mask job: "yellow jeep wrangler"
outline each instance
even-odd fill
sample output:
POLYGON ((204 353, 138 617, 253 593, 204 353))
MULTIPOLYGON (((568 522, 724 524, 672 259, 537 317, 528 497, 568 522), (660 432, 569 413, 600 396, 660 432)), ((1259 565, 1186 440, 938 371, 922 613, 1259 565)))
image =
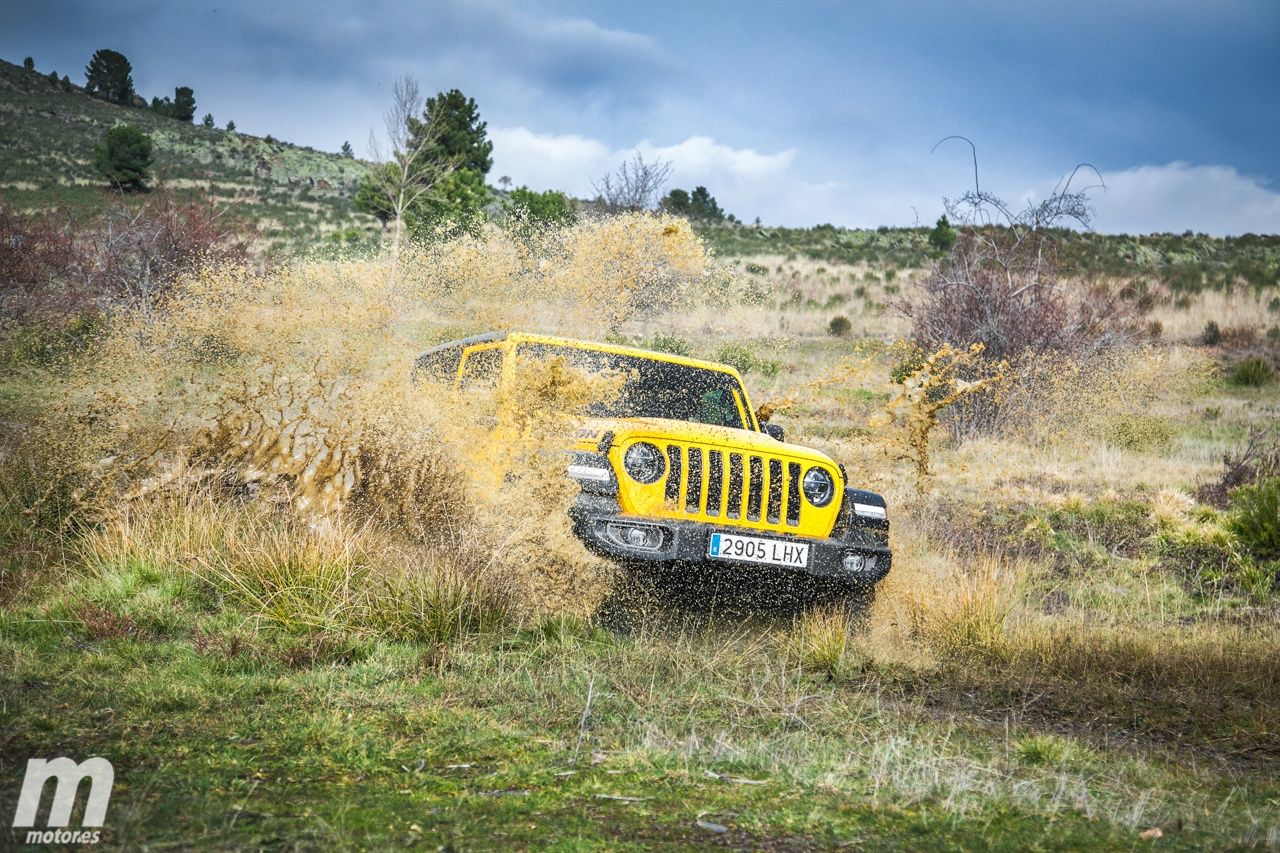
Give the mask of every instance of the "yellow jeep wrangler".
POLYGON ((573 437, 567 473, 582 489, 571 511, 575 532, 590 550, 633 567, 708 572, 734 567, 817 578, 856 602, 869 599, 876 584, 891 568, 885 500, 879 495, 848 486, 846 470, 823 453, 785 442, 781 427, 758 421, 738 372, 730 366, 635 348, 532 334, 498 332, 450 342, 425 351, 415 361, 415 372, 464 387, 473 382, 509 382, 511 358, 558 359, 585 372, 622 376, 622 389, 612 401, 596 405, 573 437))

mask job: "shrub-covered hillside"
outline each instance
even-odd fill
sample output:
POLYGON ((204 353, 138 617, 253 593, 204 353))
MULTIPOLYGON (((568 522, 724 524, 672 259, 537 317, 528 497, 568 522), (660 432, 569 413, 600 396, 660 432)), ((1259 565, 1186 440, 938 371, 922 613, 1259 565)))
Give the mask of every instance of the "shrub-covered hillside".
POLYGON ((352 195, 367 168, 366 162, 282 142, 176 120, 146 109, 122 106, 89 96, 79 85, 67 88, 43 73, 0 61, 0 194, 18 208, 45 208, 63 205, 95 208, 101 206, 105 182, 94 169, 94 152, 108 129, 119 123, 132 124, 150 135, 155 145, 155 178, 171 191, 225 205, 238 218, 266 229, 271 245, 303 246, 320 237, 352 229, 373 233, 377 227, 375 218, 353 210, 352 195))

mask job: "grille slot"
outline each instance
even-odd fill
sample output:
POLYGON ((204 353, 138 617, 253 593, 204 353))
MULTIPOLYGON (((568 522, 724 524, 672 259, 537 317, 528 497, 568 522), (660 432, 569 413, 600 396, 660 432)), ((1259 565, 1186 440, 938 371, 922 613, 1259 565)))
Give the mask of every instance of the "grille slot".
POLYGON ((768 522, 776 524, 780 521, 783 483, 782 482, 782 463, 778 460, 769 460, 769 467, 768 486, 769 492, 766 518, 768 522))
POLYGON ((701 509, 701 498, 703 471, 702 449, 694 447, 687 450, 688 458, 688 476, 685 497, 686 513, 699 513, 701 509))
POLYGON ((749 461, 750 479, 749 484, 747 518, 751 521, 759 521, 761 516, 763 480, 763 462, 760 456, 752 456, 749 461))
POLYGON ((728 501, 726 511, 726 516, 731 519, 737 519, 741 517, 743 496, 743 459, 741 454, 732 452, 729 456, 729 480, 728 501))
POLYGON ((789 526, 798 526, 801 507, 800 501, 801 467, 798 463, 788 463, 787 498, 786 521, 789 526))
POLYGON ((719 516, 722 506, 723 484, 723 453, 718 450, 708 450, 707 455, 708 468, 706 514, 710 516, 719 516))
POLYGON ((680 496, 682 473, 682 449, 676 445, 668 445, 669 472, 665 489, 665 497, 668 502, 673 503, 677 502, 680 496))

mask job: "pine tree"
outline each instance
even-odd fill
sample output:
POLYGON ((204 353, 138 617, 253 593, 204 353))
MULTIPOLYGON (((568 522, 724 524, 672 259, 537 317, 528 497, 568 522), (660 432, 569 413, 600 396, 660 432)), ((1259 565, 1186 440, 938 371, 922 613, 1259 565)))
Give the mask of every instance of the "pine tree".
POLYGON ((950 250, 955 243, 957 238, 956 232, 945 214, 937 220, 935 227, 928 236, 928 241, 935 249, 945 252, 950 250))
POLYGON ((724 212, 719 206, 715 199, 709 192, 705 186, 697 186, 690 196, 690 210, 692 218, 702 221, 711 222, 722 222, 725 218, 724 212))
POLYGON ((459 90, 455 89, 440 94, 426 101, 423 119, 409 118, 412 144, 418 144, 423 133, 433 133, 434 137, 425 148, 424 153, 427 158, 439 162, 457 161, 457 169, 486 175, 492 166, 492 142, 487 139, 487 123, 480 120, 478 108, 474 99, 468 98, 459 90))
POLYGON ((354 159, 354 151, 348 140, 343 142, 341 149, 341 155, 346 158, 350 159, 354 159))
POLYGON ((196 111, 196 102, 193 91, 190 87, 180 86, 175 88, 175 92, 171 117, 184 122, 192 122, 196 111))
POLYGON ((215 128, 215 122, 212 113, 206 113, 202 119, 201 123, 203 127, 210 129, 215 128))
POLYGON ((34 71, 35 66, 33 57, 28 56, 24 58, 23 63, 23 68, 28 71, 34 71))
POLYGON ((682 189, 677 188, 671 190, 661 201, 660 206, 665 212, 681 216, 689 216, 691 212, 690 196, 688 192, 682 189))
POLYGON ((697 221, 706 222, 724 222, 727 216, 705 186, 698 186, 690 193, 682 189, 673 189, 662 199, 660 206, 665 211, 697 221))
POLYGON ((154 160, 154 146, 149 136, 132 125, 120 124, 110 129, 95 153, 95 165, 100 173, 116 187, 122 191, 143 190, 154 160))
POLYGON ((132 66, 124 55, 116 51, 108 49, 100 49, 94 53, 85 71, 86 81, 86 91, 90 94, 124 105, 132 105, 134 96, 134 84, 131 76, 132 66))

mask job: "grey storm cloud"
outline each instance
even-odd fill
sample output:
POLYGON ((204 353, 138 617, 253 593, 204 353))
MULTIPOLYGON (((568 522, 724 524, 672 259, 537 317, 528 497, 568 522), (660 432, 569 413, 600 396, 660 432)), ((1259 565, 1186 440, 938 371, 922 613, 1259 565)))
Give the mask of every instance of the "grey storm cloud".
POLYGON ((207 6, 127 0, 108 4, 78 0, 57 0, 47 4, 10 7, 0 18, 15 29, 57 29, 63 38, 126 41, 120 48, 175 57, 202 57, 218 61, 225 72, 255 71, 267 75, 319 81, 381 80, 410 66, 436 70, 465 69, 492 77, 507 76, 543 89, 571 94, 650 82, 657 85, 673 68, 657 41, 651 36, 605 27, 584 18, 543 18, 501 3, 460 0, 407 4, 390 0, 375 0, 357 5, 347 2, 253 2, 225 0, 207 6))
POLYGON ((242 35, 241 39, 224 38, 242 63, 268 73, 318 77, 325 79, 382 79, 409 66, 443 71, 463 69, 490 77, 511 77, 529 85, 566 93, 605 90, 618 85, 661 76, 670 68, 658 43, 649 36, 603 27, 584 19, 541 19, 500 4, 457 0, 409 6, 387 0, 376 0, 354 9, 349 3, 310 3, 276 4, 264 9, 253 3, 233 3, 217 8, 224 31, 235 27, 242 35))

